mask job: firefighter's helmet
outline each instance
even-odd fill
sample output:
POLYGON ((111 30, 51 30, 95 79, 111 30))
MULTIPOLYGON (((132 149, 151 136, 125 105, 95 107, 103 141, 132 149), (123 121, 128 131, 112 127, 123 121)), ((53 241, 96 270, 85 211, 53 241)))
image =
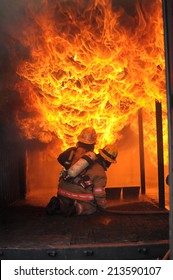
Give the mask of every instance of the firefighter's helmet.
POLYGON ((109 144, 104 147, 103 149, 99 149, 99 154, 106 160, 111 163, 112 163, 116 162, 117 154, 118 156, 118 151, 116 143, 112 143, 114 144, 109 144))
POLYGON ((86 144, 94 144, 96 143, 97 135, 95 129, 91 127, 88 127, 83 129, 78 137, 78 141, 79 141, 86 144))

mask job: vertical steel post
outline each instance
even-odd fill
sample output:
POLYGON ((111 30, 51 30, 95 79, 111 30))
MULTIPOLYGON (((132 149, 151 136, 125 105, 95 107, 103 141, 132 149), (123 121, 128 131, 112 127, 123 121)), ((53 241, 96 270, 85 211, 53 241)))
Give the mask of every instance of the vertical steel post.
POLYGON ((138 111, 138 121, 139 137, 139 146, 140 162, 140 173, 141 189, 141 194, 145 194, 146 193, 145 184, 145 168, 144 151, 144 147, 143 130, 143 120, 142 109, 141 107, 138 111))
POLYGON ((159 202, 159 207, 161 208, 165 208, 165 199, 164 180, 164 165, 163 146, 163 138, 162 119, 162 107, 160 102, 157 101, 155 102, 156 106, 156 125, 157 143, 157 150, 158 168, 158 184, 159 202))
POLYGON ((164 29, 164 39, 165 49, 166 71, 166 86, 167 94, 168 116, 168 134, 169 154, 169 177, 170 199, 170 206, 169 225, 170 253, 170 260, 173 260, 173 1, 171 0, 164 0, 162 1, 163 5, 163 9, 164 29))

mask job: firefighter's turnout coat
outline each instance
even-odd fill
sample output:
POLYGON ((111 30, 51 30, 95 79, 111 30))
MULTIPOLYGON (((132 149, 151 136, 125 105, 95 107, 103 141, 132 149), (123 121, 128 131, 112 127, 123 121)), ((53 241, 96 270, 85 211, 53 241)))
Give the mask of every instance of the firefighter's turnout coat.
MULTIPOLYGON (((87 214, 91 214, 95 212, 98 206, 102 208, 106 208, 106 202, 105 187, 107 182, 107 178, 105 170, 103 166, 96 160, 91 167, 85 170, 80 178, 86 178, 89 183, 86 187, 81 186, 84 184, 76 183, 76 179, 71 181, 65 180, 61 175, 58 185, 58 196, 60 196, 74 200, 78 215, 87 214)), ((79 149, 77 153, 75 147, 73 152, 79 155, 75 159, 75 161, 81 157, 86 151, 81 149, 79 149)), ((62 164, 65 157, 62 153, 57 160, 62 164)), ((67 153, 69 153, 74 149, 70 148, 67 153)))

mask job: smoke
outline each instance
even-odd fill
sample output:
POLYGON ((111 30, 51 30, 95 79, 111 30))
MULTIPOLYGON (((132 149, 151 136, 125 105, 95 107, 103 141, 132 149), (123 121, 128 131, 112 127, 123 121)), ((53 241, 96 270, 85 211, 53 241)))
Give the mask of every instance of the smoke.
MULTIPOLYGON (((9 77, 12 84, 15 82, 15 78, 16 68, 19 63, 24 59, 28 59, 29 55, 29 49, 20 44, 18 38, 22 36, 22 34, 25 30, 28 24, 32 24, 33 19, 28 17, 27 10, 31 4, 34 9, 39 11, 44 4, 49 2, 49 0, 39 0, 35 1, 29 0, 0 0, 0 25, 1 29, 0 38, 0 81, 3 82, 4 86, 9 86, 9 77), (8 83, 6 83, 6 74, 8 77, 8 83), (27 21, 25 20, 27 16, 27 21)), ((123 1, 117 0, 113 1, 114 5, 121 4, 123 8, 127 8, 130 14, 134 13, 135 10, 134 5, 137 0, 125 0, 123 1)), ((0 90, 2 90, 3 85, 0 83, 0 90)), ((57 3, 62 2, 68 2, 64 0, 62 1, 57 1, 57 3)), ((50 2, 56 2, 55 0, 50 2)))
POLYGON ((20 1, 1 0, 0 5, 0 25, 1 29, 0 38, 0 110, 1 114, 0 115, 0 119, 1 125, 6 123, 11 124, 14 120, 14 113, 16 109, 20 104, 20 98, 18 92, 15 91, 13 86, 16 81, 17 77, 16 72, 16 67, 19 62, 17 59, 14 59, 14 51, 12 54, 12 50, 9 44, 15 45, 14 49, 16 53, 22 46, 18 45, 16 40, 13 35, 13 31, 19 29, 20 23, 20 19, 23 14, 22 10, 27 1, 20 0, 20 1))
POLYGON ((8 85, 9 83, 9 77, 12 82, 14 78, 11 73, 15 73, 15 71, 17 64, 20 63, 20 60, 25 58, 28 51, 19 43, 18 38, 23 30, 24 26, 25 19, 26 13, 25 15, 25 10, 26 4, 30 1, 26 0, 2 0, 0 3, 0 24, 1 28, 0 43, 0 47, 1 69, 1 80, 5 78, 5 75, 8 75, 8 85))

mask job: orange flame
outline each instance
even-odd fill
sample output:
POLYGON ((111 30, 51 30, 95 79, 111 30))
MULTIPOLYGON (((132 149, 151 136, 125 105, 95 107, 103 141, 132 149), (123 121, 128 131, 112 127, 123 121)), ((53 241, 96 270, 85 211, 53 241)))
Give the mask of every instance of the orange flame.
POLYGON ((120 137, 122 128, 130 123, 135 132, 136 128, 133 121, 138 110, 143 107, 145 112, 145 144, 153 154, 153 146, 156 141, 155 132, 155 100, 162 102, 164 121, 164 145, 167 146, 167 128, 165 88, 165 76, 162 7, 161 0, 147 1, 137 1, 136 9, 129 13, 115 1, 105 0, 97 0, 51 1, 41 0, 38 5, 37 1, 31 0, 26 10, 26 21, 23 25, 23 31, 17 39, 26 47, 30 47, 30 56, 18 66, 17 73, 21 78, 16 86, 20 93, 25 105, 23 109, 27 112, 27 116, 18 111, 18 122, 25 135, 29 139, 36 138, 43 142, 49 143, 55 136, 63 141, 62 148, 66 148, 76 143, 78 134, 85 126, 93 126, 99 135, 97 147, 101 147, 120 137))

